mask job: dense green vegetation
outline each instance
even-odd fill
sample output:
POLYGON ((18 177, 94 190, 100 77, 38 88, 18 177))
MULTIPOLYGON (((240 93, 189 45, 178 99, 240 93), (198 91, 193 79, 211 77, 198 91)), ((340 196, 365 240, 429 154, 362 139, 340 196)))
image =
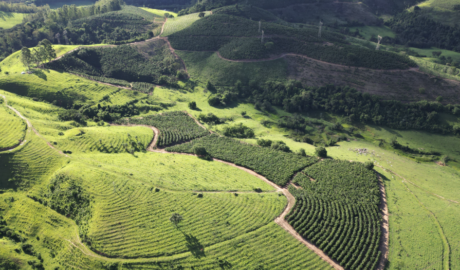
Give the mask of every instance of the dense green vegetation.
POLYGON ((354 66, 378 69, 405 69, 416 66, 414 62, 408 58, 391 52, 370 50, 347 45, 343 35, 324 30, 320 39, 316 28, 293 28, 274 23, 263 23, 259 32, 259 22, 253 21, 239 17, 221 14, 216 14, 197 21, 187 28, 170 35, 169 40, 174 48, 180 50, 205 51, 219 51, 224 58, 235 60, 246 59, 258 59, 267 58, 273 54, 293 53, 305 55, 320 60, 350 66, 354 66), (262 29, 266 38, 261 42, 262 29))
POLYGON ((327 160, 314 165, 297 174, 293 181, 301 186, 303 190, 290 189, 298 199, 295 207, 288 217, 289 222, 302 236, 311 241, 333 259, 337 261, 346 269, 375 269, 380 257, 379 245, 381 232, 380 227, 379 209, 380 197, 377 177, 374 172, 368 169, 362 163, 351 163, 347 161, 333 161, 327 160))
POLYGON ((195 139, 210 134, 207 130, 201 127, 185 112, 171 112, 155 115, 147 116, 140 118, 121 119, 116 122, 118 124, 129 125, 129 124, 153 126, 160 130, 160 134, 157 146, 163 147, 195 139))
POLYGON ((404 12, 397 15, 388 22, 387 24, 393 31, 397 33, 397 42, 404 45, 421 48, 427 48, 434 47, 451 50, 460 51, 460 38, 458 34, 460 30, 459 26, 451 26, 440 23, 428 17, 429 11, 420 10, 413 12, 404 12))
MULTIPOLYGON (((306 112, 318 110, 323 110, 344 115, 348 117, 349 121, 378 124, 400 129, 411 129, 424 130, 432 132, 445 134, 450 133, 458 133, 458 129, 448 123, 440 121, 439 115, 442 113, 447 113, 455 115, 459 115, 460 111, 460 107, 453 105, 445 106, 437 102, 432 102, 422 101, 410 104, 404 104, 397 101, 384 101, 375 96, 360 93, 353 89, 346 87, 341 87, 329 86, 318 88, 311 88, 303 89, 300 83, 291 82, 285 85, 275 82, 259 87, 252 87, 251 96, 251 100, 256 103, 258 102, 267 101, 273 105, 282 106, 287 112, 306 112)), ((297 130, 295 122, 286 126, 295 125, 291 127, 297 130)), ((299 123, 304 128, 308 123, 299 123)))
MULTIPOLYGON (((91 48, 83 48, 68 54, 56 61, 50 63, 45 66, 56 70, 88 75, 92 76, 112 78, 118 80, 159 84, 169 83, 174 84, 177 80, 177 72, 181 67, 180 61, 175 58, 163 40, 157 40, 152 49, 153 54, 150 58, 143 55, 144 51, 133 46, 124 45, 115 47, 91 48), (161 78, 166 75, 166 79, 161 78)), ((136 84, 134 88, 143 89, 143 92, 150 92, 151 86, 136 84)), ((120 82, 114 80, 106 82, 127 86, 126 83, 120 82)))
POLYGON ((165 148, 170 152, 178 152, 193 153, 193 147, 196 145, 203 146, 212 157, 231 162, 250 169, 266 177, 278 185, 283 186, 287 184, 296 172, 316 162, 317 158, 307 157, 303 157, 299 155, 287 153, 273 149, 254 146, 240 142, 230 138, 220 137, 217 135, 211 135, 195 140, 191 142, 176 146, 165 148))

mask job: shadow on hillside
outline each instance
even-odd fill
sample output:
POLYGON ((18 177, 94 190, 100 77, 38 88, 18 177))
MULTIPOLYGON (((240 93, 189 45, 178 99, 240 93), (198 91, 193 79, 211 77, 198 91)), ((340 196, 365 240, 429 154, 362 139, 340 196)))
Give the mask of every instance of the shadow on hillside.
POLYGON ((199 258, 207 256, 205 254, 204 247, 196 237, 191 234, 189 234, 183 233, 185 237, 186 243, 187 241, 186 245, 189 250, 195 258, 199 258))
POLYGON ((2 20, 6 21, 7 18, 11 18, 14 17, 12 13, 8 12, 0 11, 0 20, 2 20))
POLYGON ((45 73, 44 74, 43 70, 35 69, 37 70, 34 70, 32 74, 33 74, 42 79, 46 81, 47 81, 47 77, 45 73))

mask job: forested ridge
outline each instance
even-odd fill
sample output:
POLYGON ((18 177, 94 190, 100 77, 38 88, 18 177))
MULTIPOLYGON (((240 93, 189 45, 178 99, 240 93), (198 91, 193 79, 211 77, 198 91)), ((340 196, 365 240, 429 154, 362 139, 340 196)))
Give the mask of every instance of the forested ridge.
POLYGON ((397 15, 386 23, 391 29, 397 33, 397 41, 402 44, 414 47, 425 48, 434 47, 451 50, 460 51, 460 26, 453 26, 445 25, 435 21, 427 16, 429 10, 425 11, 423 10, 419 10, 414 12, 404 12, 397 15))

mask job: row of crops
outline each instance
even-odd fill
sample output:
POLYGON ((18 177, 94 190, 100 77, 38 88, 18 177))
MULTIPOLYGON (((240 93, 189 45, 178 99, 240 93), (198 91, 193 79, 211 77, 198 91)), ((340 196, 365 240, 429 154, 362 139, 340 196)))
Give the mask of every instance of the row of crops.
POLYGON ((304 189, 296 190, 291 188, 291 192, 297 198, 295 207, 286 219, 299 234, 311 242, 346 269, 375 269, 380 257, 379 245, 381 234, 379 208, 380 199, 379 194, 378 178, 373 171, 368 169, 362 163, 351 163, 347 161, 335 161, 329 160, 315 164, 295 176, 294 181, 304 189))
MULTIPOLYGON (((24 121, 17 116, 13 111, 8 109, 4 106, 0 104, 0 150, 9 148, 20 144, 20 143, 24 138, 27 127, 24 121)), ((0 97, 1 101, 4 100, 0 97)))
POLYGON ((157 144, 158 147, 163 147, 195 139, 210 134, 207 130, 199 126, 187 113, 180 111, 168 112, 166 113, 148 116, 141 118, 121 119, 117 121, 117 124, 127 125, 128 124, 143 125, 154 126, 160 130, 160 135, 157 144))
POLYGON ((294 173, 316 162, 317 158, 305 157, 291 153, 287 153, 269 148, 264 148, 243 143, 233 139, 225 137, 221 137, 216 135, 211 135, 193 141, 188 143, 167 148, 166 150, 172 152, 178 152, 193 153, 195 145, 204 147, 209 154, 213 157, 233 163, 250 169, 266 177, 271 181, 281 186, 287 185, 294 173))

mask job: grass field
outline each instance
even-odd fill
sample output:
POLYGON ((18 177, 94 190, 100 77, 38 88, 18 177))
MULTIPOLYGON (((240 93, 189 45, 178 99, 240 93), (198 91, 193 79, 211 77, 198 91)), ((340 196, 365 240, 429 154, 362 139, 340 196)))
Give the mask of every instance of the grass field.
POLYGON ((184 191, 252 191, 258 187, 263 191, 274 191, 272 187, 264 182, 240 170, 221 163, 203 160, 192 156, 168 154, 144 153, 139 153, 134 157, 126 154, 117 156, 117 158, 112 158, 111 155, 92 155, 91 160, 85 161, 95 166, 101 166, 107 170, 123 175, 131 174, 131 178, 149 185, 169 190, 184 191))
POLYGON ((22 22, 24 15, 23 13, 16 13, 0 11, 0 28, 7 29, 11 28, 16 25, 22 22))
POLYGON ((287 81, 288 72, 286 63, 284 59, 275 60, 267 62, 245 63, 240 63, 227 61, 220 59, 216 53, 210 52, 195 52, 175 51, 185 62, 188 71, 193 78, 203 82, 211 81, 217 85, 228 86, 232 86, 239 80, 243 82, 255 81, 260 82, 265 82, 269 78, 271 80, 284 82, 287 81))
MULTIPOLYGON (((168 19, 165 25, 164 30, 162 36, 168 36, 184 29, 188 27, 198 20, 201 19, 198 15, 200 15, 198 13, 195 13, 191 14, 177 17, 173 19, 168 19)), ((208 11, 204 15, 208 16, 212 13, 208 11)))
POLYGON ((25 122, 11 110, 4 105, 0 104, 0 120, 1 118, 0 127, 0 149, 8 148, 17 145, 20 141, 24 140, 25 135, 27 127, 25 122))
POLYGON ((175 17, 177 17, 177 13, 167 11, 156 9, 154 9, 142 7, 141 9, 142 9, 149 12, 154 14, 160 17, 164 17, 164 14, 167 13, 174 16, 175 17))

